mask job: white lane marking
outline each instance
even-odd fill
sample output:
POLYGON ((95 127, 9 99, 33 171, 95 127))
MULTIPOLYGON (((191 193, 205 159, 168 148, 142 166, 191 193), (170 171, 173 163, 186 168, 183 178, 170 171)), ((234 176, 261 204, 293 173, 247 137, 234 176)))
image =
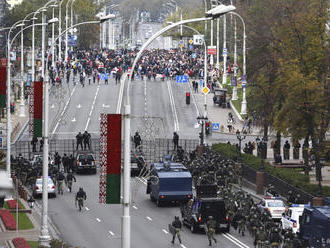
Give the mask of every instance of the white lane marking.
POLYGON ((162 231, 166 234, 170 233, 165 229, 162 229, 162 231))
POLYGON ((138 177, 137 179, 143 183, 143 184, 147 185, 147 182, 143 181, 142 179, 138 177))
POLYGON ((179 245, 183 248, 188 248, 182 244, 179 245))
POLYGON ((148 216, 145 217, 150 221, 152 221, 152 218, 148 216))
POLYGON ((145 78, 144 83, 144 94, 145 100, 144 98, 145 102, 144 111, 145 116, 147 116, 147 81, 145 78))
POLYGON ((167 81, 168 90, 171 106, 173 115, 174 123, 174 131, 179 131, 179 124, 176 108, 174 99, 171 85, 170 81, 167 81))
POLYGON ((77 108, 81 108, 81 104, 79 104, 78 103, 77 108))
POLYGON ((105 108, 109 108, 110 106, 111 105, 102 104, 102 107, 105 108))
POLYGON ((74 122, 76 122, 75 116, 71 121, 74 122))
POLYGON ((243 246, 239 243, 230 237, 225 234, 221 235, 236 245, 241 248, 247 248, 248 246, 247 247, 243 246))
POLYGON ((235 237, 228 233, 225 233, 227 234, 223 234, 229 237, 230 238, 235 241, 242 246, 246 248, 251 248, 245 244, 241 241, 239 240, 235 237))
POLYGON ((109 234, 113 236, 116 235, 111 231, 109 231, 109 234))
POLYGON ((125 83, 127 77, 127 73, 125 73, 122 78, 120 82, 120 84, 119 95, 117 104, 116 113, 119 114, 121 113, 121 107, 123 99, 123 94, 125 83))
POLYGON ((98 218, 95 219, 99 222, 100 222, 102 221, 98 218))
POLYGON ((71 101, 72 96, 75 91, 76 87, 75 85, 74 87, 67 102, 66 103, 64 108, 56 125, 55 126, 55 127, 52 132, 52 134, 53 136, 56 130, 57 130, 58 126, 62 119, 64 114, 65 113, 70 101, 71 101))
POLYGON ((93 101, 91 109, 89 113, 89 114, 85 128, 85 131, 87 131, 91 118, 92 113, 94 109, 96 100, 99 93, 100 87, 98 84, 97 88, 93 101))
POLYGON ((134 204, 132 207, 137 210, 138 209, 134 204))
POLYGON ((50 108, 53 109, 55 108, 55 105, 53 103, 50 108))
POLYGON ((88 211, 91 210, 87 207, 84 208, 88 211))

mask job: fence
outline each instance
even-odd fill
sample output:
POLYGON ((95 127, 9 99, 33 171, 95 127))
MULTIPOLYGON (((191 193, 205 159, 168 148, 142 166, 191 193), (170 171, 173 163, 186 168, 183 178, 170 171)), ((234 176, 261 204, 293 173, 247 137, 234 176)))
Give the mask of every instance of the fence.
MULTIPOLYGON (((265 173, 265 187, 269 184, 273 185, 275 188, 276 192, 277 192, 282 196, 287 196, 289 191, 291 190, 294 196, 300 195, 299 199, 300 201, 305 203, 312 202, 312 200, 313 196, 310 194, 290 184, 285 181, 266 172, 265 173)), ((242 166, 243 170, 243 177, 248 181, 254 184, 256 184, 256 180, 257 170, 253 168, 244 165, 242 166)))
MULTIPOLYGON (((159 161, 166 154, 172 153, 174 151, 174 147, 172 139, 156 139, 152 140, 143 140, 142 144, 140 149, 145 158, 148 163, 159 161)), ((62 156, 65 152, 67 155, 76 153, 77 149, 77 144, 75 139, 52 139, 49 143, 49 152, 53 155, 56 151, 62 156)), ((33 155, 35 154, 32 150, 32 146, 30 141, 18 141, 12 148, 12 152, 14 156, 18 156, 20 153, 24 158, 32 159, 33 155)), ((194 150, 199 144, 199 140, 184 139, 179 140, 179 144, 186 152, 190 152, 194 150)), ((99 142, 99 138, 93 138, 91 141, 91 149, 95 155, 97 160, 99 160, 100 146, 99 142)), ((131 144, 131 151, 135 152, 136 150, 132 141, 131 144)), ((37 153, 41 153, 38 145, 37 147, 37 153)), ((124 146, 122 141, 122 154, 124 151, 124 146)), ((79 146, 78 150, 82 150, 79 146)), ((123 159, 123 153, 122 156, 123 159)))

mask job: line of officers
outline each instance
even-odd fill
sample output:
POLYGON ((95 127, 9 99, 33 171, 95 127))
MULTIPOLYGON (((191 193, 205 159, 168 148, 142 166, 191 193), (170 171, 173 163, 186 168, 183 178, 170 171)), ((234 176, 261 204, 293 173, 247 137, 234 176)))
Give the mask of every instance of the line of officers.
MULTIPOLYGON (((260 248, 303 248, 302 243, 296 233, 293 233, 292 229, 282 230, 281 226, 281 222, 275 221, 267 211, 262 211, 253 200, 251 195, 241 190, 235 192, 232 188, 232 184, 237 183, 241 186, 242 180, 242 171, 235 167, 235 162, 224 158, 220 155, 209 149, 205 149, 204 153, 201 157, 189 156, 196 158, 190 161, 185 166, 191 171, 195 185, 206 183, 216 183, 218 186, 219 197, 224 199, 228 217, 231 225, 241 236, 245 236, 247 232, 251 235, 254 241, 254 246, 260 248)), ((216 222, 211 215, 206 222, 205 231, 207 235, 210 247, 213 240, 216 244, 215 233, 216 222)), ((173 236, 172 242, 173 244, 177 236, 181 244, 181 239, 180 232, 182 224, 177 215, 170 227, 170 231, 173 236)))

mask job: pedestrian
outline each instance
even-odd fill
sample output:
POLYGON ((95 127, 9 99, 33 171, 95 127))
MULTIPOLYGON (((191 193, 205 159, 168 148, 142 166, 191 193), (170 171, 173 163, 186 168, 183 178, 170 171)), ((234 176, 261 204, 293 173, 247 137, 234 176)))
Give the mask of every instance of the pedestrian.
POLYGON ((138 132, 136 132, 133 139, 135 145, 135 149, 141 145, 141 138, 138 132))
POLYGON ((36 152, 36 146, 38 142, 38 141, 37 137, 33 137, 31 142, 32 146, 32 152, 36 152))
POLYGON ((76 150, 78 150, 79 144, 81 146, 81 150, 83 150, 83 143, 82 145, 83 139, 83 135, 81 133, 80 131, 76 137, 76 150))
POLYGON ((66 179, 62 171, 59 171, 56 177, 58 190, 58 194, 64 195, 63 194, 63 183, 65 180, 66 179))
POLYGON ((287 140, 284 145, 283 148, 284 160, 289 160, 290 158, 290 154, 289 156, 290 150, 290 145, 288 141, 289 140, 287 140))
POLYGON ((57 165, 57 169, 60 170, 61 168, 60 169, 61 160, 61 156, 57 153, 59 152, 55 152, 54 159, 54 163, 56 167, 57 165))
POLYGON ((35 200, 32 194, 31 195, 28 200, 28 204, 31 209, 33 208, 35 201, 35 200))
POLYGON ((69 170, 69 158, 65 152, 62 158, 62 164, 64 168, 64 172, 67 173, 69 170))
POLYGON ((73 181, 76 182, 76 178, 75 177, 72 173, 70 170, 66 177, 67 186, 70 193, 72 192, 72 185, 73 181))
POLYGON ((40 144, 39 151, 42 152, 43 150, 43 146, 44 142, 42 138, 41 138, 39 142, 40 144))
POLYGON ((182 243, 181 239, 181 235, 180 234, 182 226, 182 222, 180 220, 178 216, 175 216, 175 218, 171 225, 170 226, 170 230, 173 236, 171 243, 174 244, 175 240, 176 235, 177 236, 180 244, 182 243))
POLYGON ((217 241, 214 236, 216 227, 216 222, 213 217, 214 216, 209 216, 207 221, 206 223, 208 242, 209 240, 209 246, 212 246, 212 241, 213 239, 214 243, 217 243, 217 241))
POLYGON ((177 150, 179 141, 179 136, 175 131, 173 134, 173 138, 174 150, 177 150))
POLYGON ((84 200, 88 199, 87 198, 87 196, 84 190, 82 189, 84 188, 79 188, 79 190, 76 194, 75 201, 76 207, 78 202, 79 211, 81 211, 84 203, 84 200))
POLYGON ((104 78, 106 86, 108 83, 108 73, 104 73, 104 78))
POLYGON ((87 146, 89 151, 91 149, 90 146, 91 136, 86 130, 83 135, 84 150, 86 150, 87 146))

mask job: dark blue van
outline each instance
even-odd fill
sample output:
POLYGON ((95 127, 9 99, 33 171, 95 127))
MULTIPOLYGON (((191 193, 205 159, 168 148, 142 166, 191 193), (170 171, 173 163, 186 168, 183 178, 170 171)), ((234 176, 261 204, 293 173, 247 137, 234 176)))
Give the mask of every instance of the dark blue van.
POLYGON ((156 202, 157 206, 161 206, 165 202, 185 202, 191 199, 193 195, 192 188, 192 177, 188 169, 180 163, 168 162, 163 163, 155 163, 150 166, 150 176, 148 180, 147 187, 147 194, 150 194, 150 200, 156 202))
POLYGON ((324 206, 322 207, 317 207, 305 208, 303 214, 300 218, 300 228, 299 237, 304 241, 305 247, 324 248, 322 247, 330 248, 330 206, 324 206))

